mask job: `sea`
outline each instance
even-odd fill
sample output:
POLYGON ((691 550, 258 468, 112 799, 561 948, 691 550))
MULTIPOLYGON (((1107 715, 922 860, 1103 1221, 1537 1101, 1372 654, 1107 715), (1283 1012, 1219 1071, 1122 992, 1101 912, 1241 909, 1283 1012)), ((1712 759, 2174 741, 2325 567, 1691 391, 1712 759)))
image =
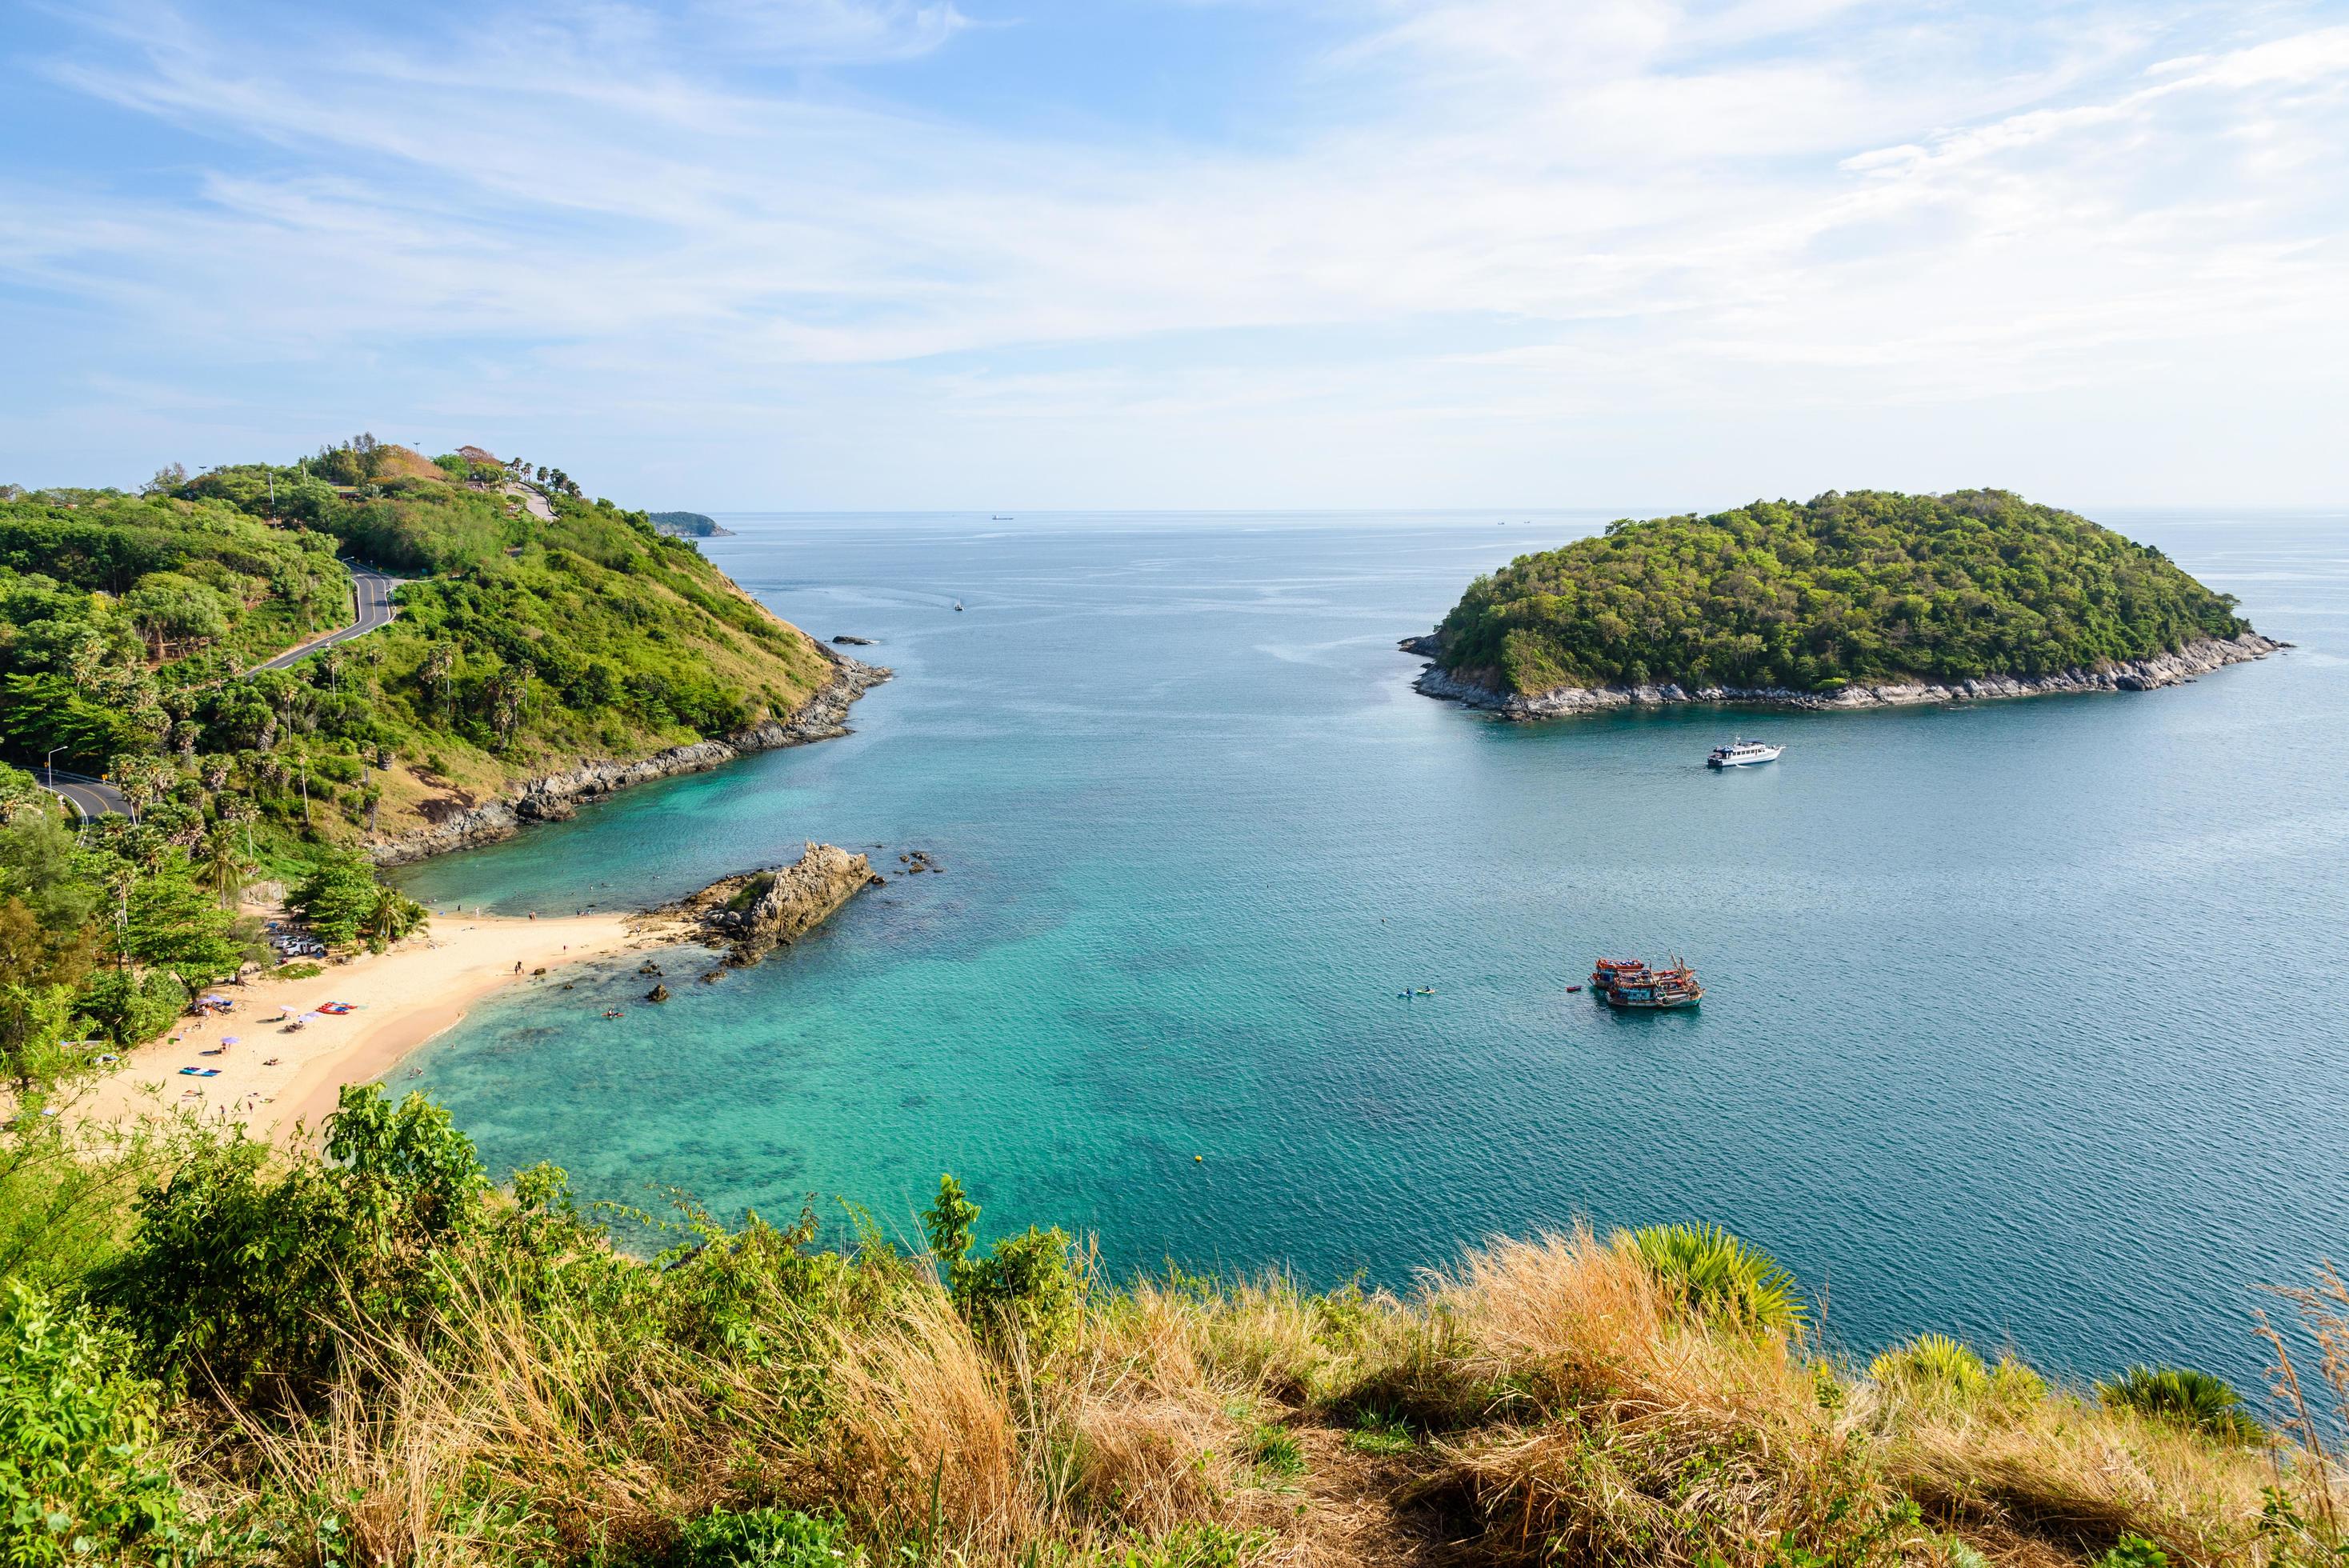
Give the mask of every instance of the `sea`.
POLYGON ((658 1006, 633 962, 553 975, 492 999, 392 1073, 449 1106, 497 1171, 551 1159, 643 1249, 689 1203, 728 1220, 815 1212, 833 1234, 863 1217, 909 1241, 942 1171, 962 1180, 993 1233, 1051 1223, 1090 1239, 1111 1276, 1180 1267, 1408 1289, 1486 1236, 1681 1221, 1723 1225, 1780 1258, 1809 1292, 1827 1342, 1857 1357, 1930 1329, 2082 1379, 2139 1361, 2193 1364, 2262 1389, 2254 1315, 2349 1240, 2349 512, 2101 511, 2221 592, 2292 651, 2171 689, 1871 712, 1789 713, 1693 707, 1515 726, 1415 694, 1398 637, 1429 629, 1476 574, 1603 527, 1604 513, 732 515, 707 554, 778 614, 895 672, 854 708, 851 736, 636 789, 499 846, 414 867, 403 881, 460 934, 461 914, 649 905, 825 841, 867 853, 887 878, 800 947, 706 985, 707 954, 670 954, 658 1006), (1570 993, 1599 955, 1687 959, 1708 988, 1698 1011, 1630 1016, 1570 993), (1710 773, 1706 750, 1739 734, 1785 745, 1774 766, 1710 773))

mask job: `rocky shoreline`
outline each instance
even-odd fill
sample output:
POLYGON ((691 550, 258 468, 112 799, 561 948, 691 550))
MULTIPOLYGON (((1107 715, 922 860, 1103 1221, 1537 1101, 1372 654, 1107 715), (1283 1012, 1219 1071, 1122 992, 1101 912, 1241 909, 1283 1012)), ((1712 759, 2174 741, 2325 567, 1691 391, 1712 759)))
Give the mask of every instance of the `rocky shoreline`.
MULTIPOLYGON (((1486 684, 1453 676, 1431 661, 1413 683, 1415 689, 1432 697, 1460 702, 1511 720, 1534 720, 1630 707, 1689 703, 1737 703, 1809 710, 1836 710, 1956 702, 2091 691, 2143 691, 2180 684, 2229 665, 2264 658, 2291 645, 2250 631, 2231 639, 2199 638, 2172 652, 2092 669, 2075 668, 2044 676, 1988 676, 1949 685, 1909 683, 1849 686, 1831 694, 1770 688, 1713 686, 1688 688, 1673 683, 1634 686, 1561 687, 1536 694, 1505 693, 1486 684)), ((1402 640, 1400 649, 1432 659, 1441 654, 1441 643, 1432 634, 1402 640)))
POLYGON ((727 736, 677 747, 635 761, 599 761, 529 781, 515 796, 463 810, 427 827, 370 841, 367 851, 378 866, 405 864, 444 853, 494 843, 514 836, 529 822, 568 820, 579 806, 635 784, 709 769, 754 753, 836 738, 849 733, 845 723, 850 706, 868 690, 890 678, 893 672, 815 645, 834 665, 834 676, 786 720, 768 719, 727 736))
POLYGON ((689 922, 704 943, 728 947, 724 967, 747 967, 778 946, 792 944, 819 926, 860 890, 885 883, 864 856, 811 841, 795 864, 723 877, 688 898, 653 913, 689 922))

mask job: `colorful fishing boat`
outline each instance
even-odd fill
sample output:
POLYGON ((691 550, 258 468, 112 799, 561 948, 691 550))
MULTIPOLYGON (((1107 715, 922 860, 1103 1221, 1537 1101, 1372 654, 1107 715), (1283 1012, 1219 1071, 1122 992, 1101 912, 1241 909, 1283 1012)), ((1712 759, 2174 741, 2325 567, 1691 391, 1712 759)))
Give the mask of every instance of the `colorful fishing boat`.
POLYGON ((1609 1006, 1619 1008, 1663 1009, 1694 1006, 1704 995, 1693 970, 1675 956, 1666 967, 1651 968, 1641 960, 1597 959, 1589 984, 1595 995, 1609 1006))

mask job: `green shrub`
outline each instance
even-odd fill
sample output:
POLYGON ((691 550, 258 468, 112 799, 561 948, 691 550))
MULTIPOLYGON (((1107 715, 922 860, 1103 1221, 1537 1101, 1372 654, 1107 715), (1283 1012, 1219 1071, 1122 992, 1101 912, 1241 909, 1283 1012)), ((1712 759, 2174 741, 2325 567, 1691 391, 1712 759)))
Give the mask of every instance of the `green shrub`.
POLYGON ((2114 1547, 2098 1561, 2097 1568, 2168 1568, 2168 1555, 2153 1542, 2135 1533, 2124 1533, 2114 1547))
POLYGON ((979 1207, 968 1200, 954 1176, 942 1174, 937 1200, 922 1217, 934 1255, 946 1265, 947 1288, 963 1317, 984 1336, 993 1337, 1016 1334, 1040 1353, 1066 1341, 1077 1327, 1084 1287, 1071 1263, 1069 1237, 1058 1228, 1042 1229, 1031 1225, 1024 1233, 998 1239, 983 1255, 971 1256, 979 1207))
POLYGON ((1711 1321, 1765 1330, 1799 1330, 1807 1317, 1793 1276, 1766 1253, 1714 1226, 1672 1224, 1616 1233, 1615 1244, 1633 1252, 1684 1309, 1711 1321))
POLYGON ((158 1363, 177 1377, 214 1378, 233 1391, 264 1387, 297 1396, 332 1373, 338 1324, 392 1329, 420 1315, 438 1282, 431 1266, 438 1250, 481 1222, 489 1188, 470 1140, 455 1130, 446 1111, 414 1094, 394 1107, 379 1085, 347 1086, 327 1125, 327 1161, 300 1156, 280 1166, 269 1147, 235 1133, 199 1137, 162 1180, 141 1186, 133 1243, 97 1281, 100 1298, 117 1306, 158 1363))
POLYGON ((1869 1365, 1869 1377, 1878 1383, 1925 1393, 1948 1392, 1969 1397, 1989 1388, 1992 1374, 1979 1356, 1967 1346, 1942 1335, 1927 1333, 1909 1344, 1879 1354, 1869 1365))
POLYGON ((296 980, 314 978, 324 973, 324 966, 318 963, 308 961, 295 961, 280 965, 273 971, 274 976, 281 979, 296 980))
POLYGON ((127 1371, 129 1345, 74 1312, 64 1311, 21 1281, 0 1281, 0 1559, 11 1564, 140 1562, 180 1539, 181 1501, 170 1471, 151 1444, 154 1388, 127 1371))
POLYGON ((2125 1409, 2224 1439, 2254 1442, 2265 1439, 2264 1429, 2252 1418, 2240 1395, 2226 1381, 2206 1372, 2182 1367, 2137 1366, 2127 1368, 2118 1378, 2097 1385, 2097 1392, 2108 1407, 2125 1409))
POLYGON ((843 1526, 838 1520, 815 1518, 794 1511, 769 1508, 739 1511, 720 1510, 685 1523, 678 1546, 670 1560, 671 1568, 827 1568, 866 1562, 864 1552, 843 1540, 843 1526))

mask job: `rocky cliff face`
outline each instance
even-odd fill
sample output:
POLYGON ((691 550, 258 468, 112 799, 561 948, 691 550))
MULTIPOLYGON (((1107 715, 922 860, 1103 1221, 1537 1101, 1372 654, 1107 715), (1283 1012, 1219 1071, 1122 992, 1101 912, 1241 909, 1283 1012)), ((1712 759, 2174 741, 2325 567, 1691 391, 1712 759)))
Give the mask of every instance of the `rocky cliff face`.
MULTIPOLYGON (((1507 694, 1429 664, 1413 685, 1421 693, 1492 711, 1506 719, 1529 720, 1630 707, 1691 702, 1741 702, 1820 710, 1939 703, 2098 690, 2147 690, 2182 683, 2230 664, 2263 658, 2288 646, 2253 632, 2230 639, 2201 639, 2169 653, 2093 669, 2074 669, 2042 676, 1993 676, 1946 685, 1914 683, 1849 686, 1831 694, 1765 688, 1713 686, 1688 688, 1673 684, 1635 686, 1561 687, 1533 694, 1507 694)), ((1431 655, 1441 652, 1433 636, 1404 640, 1403 651, 1431 655)))
POLYGON ((405 863, 512 837, 530 821, 567 820, 580 805, 629 786, 717 767, 748 754, 843 736, 849 707, 868 689, 888 679, 892 672, 825 649, 835 668, 833 677, 786 720, 770 719, 730 735, 678 747, 632 762, 599 761, 530 781, 513 797, 475 807, 409 833, 371 841, 367 851, 379 866, 405 863))
POLYGON ((660 913, 678 916, 698 927, 702 940, 728 948, 727 966, 741 968, 756 962, 777 946, 792 944, 823 923, 862 888, 883 883, 864 855, 850 853, 833 845, 809 842, 800 861, 790 866, 726 877, 660 913))

